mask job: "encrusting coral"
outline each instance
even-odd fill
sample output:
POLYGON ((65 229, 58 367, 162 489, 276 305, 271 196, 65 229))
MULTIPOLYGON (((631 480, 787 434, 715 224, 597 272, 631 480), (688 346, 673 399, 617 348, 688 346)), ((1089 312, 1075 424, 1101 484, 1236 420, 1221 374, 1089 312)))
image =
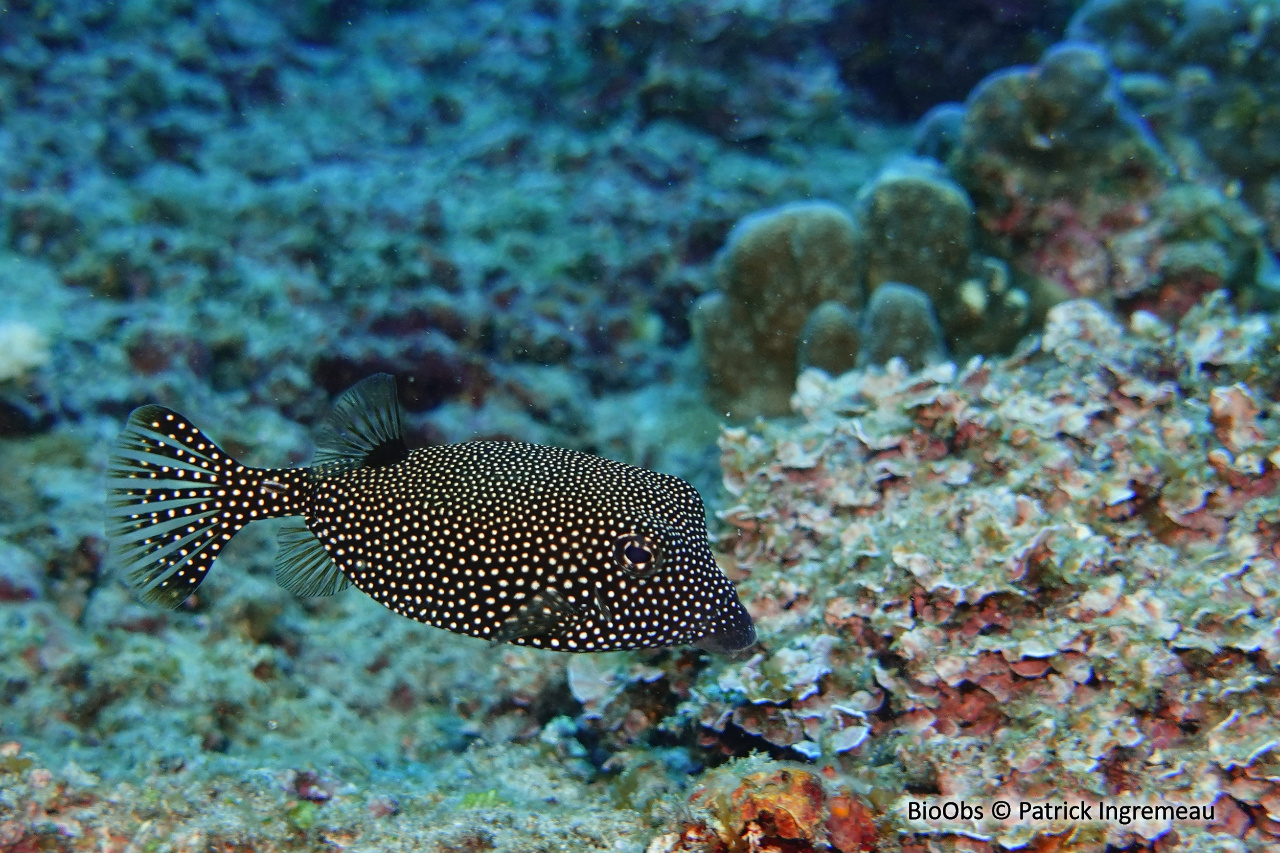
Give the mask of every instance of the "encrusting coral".
POLYGON ((1069 828, 1065 823, 960 819, 932 827, 907 821, 905 791, 940 799, 1114 798, 1216 806, 1212 823, 1076 824, 1078 843, 1127 845, 1140 835, 1188 851, 1235 835, 1247 850, 1273 849, 1280 841, 1280 788, 1275 771, 1277 689, 1272 675, 1280 661, 1280 423, 1270 368, 1278 333, 1261 317, 1233 318, 1220 295, 1191 310, 1176 329, 1140 310, 1124 325, 1090 301, 1070 301, 1051 310, 1044 332, 1003 362, 936 365, 912 375, 897 362, 833 379, 813 370, 802 375, 793 403, 804 422, 725 431, 722 461, 733 503, 721 513, 731 530, 722 545, 760 631, 764 649, 744 662, 718 662, 701 675, 678 713, 715 738, 751 736, 768 748, 815 761, 862 791, 899 791, 889 810, 900 831, 917 838, 982 839, 1012 847, 1040 842, 1069 828))

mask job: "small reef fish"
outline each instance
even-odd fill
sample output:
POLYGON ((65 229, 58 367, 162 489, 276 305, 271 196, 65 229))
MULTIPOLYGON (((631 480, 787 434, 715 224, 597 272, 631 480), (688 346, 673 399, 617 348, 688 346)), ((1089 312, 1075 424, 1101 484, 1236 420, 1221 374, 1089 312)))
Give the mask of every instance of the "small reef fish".
POLYGON ((709 651, 736 652, 756 642, 754 623, 709 550, 702 502, 696 490, 682 479, 571 450, 507 441, 478 441, 408 450, 404 440, 394 379, 383 373, 359 382, 342 396, 318 432, 316 457, 308 468, 259 469, 237 463, 178 412, 153 404, 136 409, 115 443, 108 468, 108 537, 114 557, 147 601, 176 608, 200 586, 224 545, 249 522, 283 517, 275 575, 282 586, 300 595, 329 595, 351 584, 396 613, 455 633, 547 649, 586 652, 694 644, 709 651))

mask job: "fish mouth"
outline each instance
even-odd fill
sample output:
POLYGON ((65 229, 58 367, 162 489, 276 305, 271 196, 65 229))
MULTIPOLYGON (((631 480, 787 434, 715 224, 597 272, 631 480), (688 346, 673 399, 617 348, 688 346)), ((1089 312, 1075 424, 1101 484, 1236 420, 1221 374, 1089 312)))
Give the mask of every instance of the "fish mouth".
POLYGON ((739 603, 728 625, 715 632, 703 636, 696 640, 693 645, 707 652, 730 655, 748 648, 757 642, 757 636, 752 618, 745 608, 739 603))

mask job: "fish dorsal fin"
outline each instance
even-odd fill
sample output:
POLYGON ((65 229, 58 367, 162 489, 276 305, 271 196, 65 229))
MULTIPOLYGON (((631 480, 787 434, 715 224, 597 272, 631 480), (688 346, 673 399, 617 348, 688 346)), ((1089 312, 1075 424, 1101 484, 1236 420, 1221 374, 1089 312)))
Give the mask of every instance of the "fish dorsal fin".
POLYGON ((313 467, 329 472, 354 470, 363 467, 379 467, 403 461, 409 454, 403 436, 402 418, 394 378, 389 374, 381 373, 368 377, 350 388, 340 397, 317 433, 313 467))
POLYGON ((289 518, 278 532, 278 551, 275 567, 276 580, 279 585, 297 595, 306 597, 331 595, 347 587, 350 583, 323 546, 301 519, 289 518))

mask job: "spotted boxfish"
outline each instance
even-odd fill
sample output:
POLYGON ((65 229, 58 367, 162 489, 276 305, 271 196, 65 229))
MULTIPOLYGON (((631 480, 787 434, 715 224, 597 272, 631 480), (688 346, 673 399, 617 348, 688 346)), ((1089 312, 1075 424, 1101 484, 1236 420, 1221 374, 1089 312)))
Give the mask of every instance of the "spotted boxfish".
POLYGON ((114 446, 108 467, 108 537, 114 557, 146 601, 176 608, 197 590, 225 545, 246 523, 284 517, 275 569, 278 584, 302 596, 329 595, 352 584, 395 613, 460 634, 547 649, 586 652, 694 644, 709 651, 735 652, 756 642, 753 621, 709 550, 702 500, 694 488, 679 478, 572 450, 508 441, 482 440, 408 450, 393 377, 382 373, 363 380, 344 394, 318 432, 313 463, 307 468, 251 468, 234 460, 178 412, 153 404, 134 410, 114 446))

